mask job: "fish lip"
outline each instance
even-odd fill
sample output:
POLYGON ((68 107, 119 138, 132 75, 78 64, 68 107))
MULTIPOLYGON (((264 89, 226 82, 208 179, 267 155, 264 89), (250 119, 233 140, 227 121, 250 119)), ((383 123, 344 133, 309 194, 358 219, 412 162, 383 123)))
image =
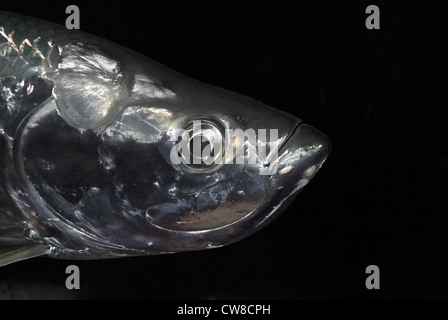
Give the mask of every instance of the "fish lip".
POLYGON ((312 126, 308 124, 298 121, 292 129, 285 140, 283 141, 281 145, 278 149, 278 150, 280 154, 284 153, 282 152, 285 147, 292 138, 294 136, 295 136, 297 131, 302 128, 302 129, 306 130, 306 128, 311 129, 313 133, 315 133, 319 135, 319 140, 322 144, 323 150, 326 154, 327 157, 331 152, 333 148, 332 144, 330 140, 324 133, 312 126))
POLYGON ((297 120, 292 128, 288 134, 286 138, 282 143, 278 149, 279 153, 282 154, 283 149, 285 146, 294 135, 295 133, 302 124, 303 126, 303 122, 299 120, 297 120))
POLYGON ((298 172, 306 171, 305 165, 311 166, 312 165, 319 169, 327 159, 332 150, 332 144, 329 138, 324 133, 312 126, 305 123, 296 124, 296 125, 278 150, 278 169, 281 170, 285 169, 286 173, 279 173, 282 175, 291 171, 295 168, 302 168, 298 172))

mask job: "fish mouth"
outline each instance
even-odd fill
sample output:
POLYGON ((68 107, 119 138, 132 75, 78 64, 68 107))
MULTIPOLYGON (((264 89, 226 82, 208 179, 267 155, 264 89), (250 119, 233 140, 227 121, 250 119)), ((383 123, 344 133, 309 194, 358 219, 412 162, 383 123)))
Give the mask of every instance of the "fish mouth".
POLYGON ((306 160, 306 163, 322 164, 328 156, 332 149, 332 145, 328 137, 323 133, 310 125, 297 122, 281 145, 278 150, 279 158, 279 165, 296 165, 306 160))
POLYGON ((294 125, 288 134, 285 139, 281 144, 278 150, 281 155, 284 152, 286 144, 289 142, 296 132, 299 127, 303 124, 299 119, 294 125))
POLYGON ((307 124, 297 123, 293 128, 288 136, 281 145, 278 151, 278 170, 269 178, 269 192, 266 194, 264 207, 260 209, 260 219, 256 224, 257 229, 267 224, 275 218, 291 204, 299 193, 309 182, 319 170, 332 150, 332 145, 327 136, 320 131, 307 124))

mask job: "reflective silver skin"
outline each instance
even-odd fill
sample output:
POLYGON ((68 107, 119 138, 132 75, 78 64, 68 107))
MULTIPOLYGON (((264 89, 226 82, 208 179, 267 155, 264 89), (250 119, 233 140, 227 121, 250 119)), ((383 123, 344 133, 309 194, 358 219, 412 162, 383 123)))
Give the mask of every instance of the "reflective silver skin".
POLYGON ((123 47, 81 32, 68 31, 61 26, 10 13, 0 11, 0 266, 39 255, 68 259, 99 259, 198 250, 223 246, 244 238, 265 226, 287 207, 323 164, 331 149, 331 144, 325 135, 293 116, 241 95, 195 81, 123 47), (174 143, 171 133, 177 128, 189 128, 194 120, 202 120, 222 132, 228 129, 278 129, 278 137, 268 148, 278 147, 278 170, 271 175, 260 175, 259 171, 265 164, 259 158, 256 164, 189 165, 172 163, 169 156, 174 143))

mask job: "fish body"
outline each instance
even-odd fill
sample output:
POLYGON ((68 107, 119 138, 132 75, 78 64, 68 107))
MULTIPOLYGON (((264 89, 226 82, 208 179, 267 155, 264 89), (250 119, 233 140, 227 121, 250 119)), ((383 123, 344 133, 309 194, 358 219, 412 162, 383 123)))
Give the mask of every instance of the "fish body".
POLYGON ((214 248, 232 243, 248 236, 265 226, 287 207, 321 167, 330 152, 331 144, 326 136, 296 117, 268 106, 251 98, 195 81, 135 52, 100 38, 40 20, 6 12, 0 12, 0 265, 42 255, 65 259, 99 259, 169 253, 214 248), (252 161, 239 161, 237 150, 242 150, 239 156, 247 156, 252 161), (193 154, 199 140, 200 155, 193 154), (242 139, 228 134, 243 133, 242 139))

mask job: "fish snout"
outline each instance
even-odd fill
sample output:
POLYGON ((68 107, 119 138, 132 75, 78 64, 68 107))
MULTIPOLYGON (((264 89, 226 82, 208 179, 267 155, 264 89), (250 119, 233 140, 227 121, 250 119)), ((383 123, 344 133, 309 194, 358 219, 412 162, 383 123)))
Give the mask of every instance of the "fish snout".
POLYGON ((322 166, 332 149, 332 145, 327 136, 320 131, 311 126, 306 124, 303 124, 296 127, 293 133, 292 133, 281 147, 279 151, 278 168, 277 174, 280 176, 292 176, 297 177, 298 174, 300 179, 307 183, 322 166))

